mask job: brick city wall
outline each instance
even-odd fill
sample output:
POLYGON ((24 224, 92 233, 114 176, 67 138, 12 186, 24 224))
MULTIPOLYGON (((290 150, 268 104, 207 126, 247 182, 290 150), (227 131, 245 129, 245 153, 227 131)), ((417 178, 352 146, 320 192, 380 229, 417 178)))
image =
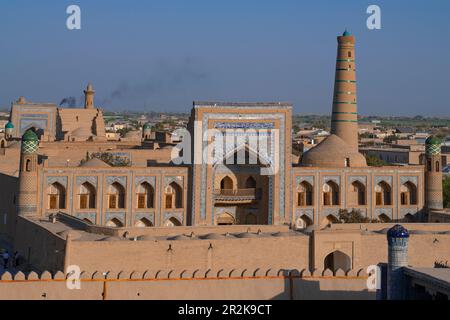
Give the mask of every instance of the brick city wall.
POLYGON ((40 274, 33 272, 26 274, 19 272, 13 276, 7 272, 0 276, 0 300, 59 300, 63 299, 88 300, 113 300, 118 299, 125 300, 152 299, 163 300, 196 299, 200 300, 214 299, 242 299, 253 300, 257 299, 296 300, 321 299, 363 299, 368 300, 376 298, 376 290, 367 290, 367 276, 364 270, 351 270, 347 274, 339 273, 334 276, 330 270, 311 273, 305 270, 296 270, 276 269, 260 270, 237 269, 203 270, 190 271, 157 271, 109 273, 96 272, 92 273, 82 272, 80 282, 80 290, 67 289, 65 275, 61 271, 53 275, 47 271, 40 274))

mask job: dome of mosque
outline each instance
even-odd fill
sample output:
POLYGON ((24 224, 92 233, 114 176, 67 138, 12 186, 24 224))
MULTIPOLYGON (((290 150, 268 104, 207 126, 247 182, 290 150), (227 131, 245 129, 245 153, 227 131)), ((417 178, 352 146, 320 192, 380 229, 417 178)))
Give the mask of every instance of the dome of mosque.
POLYGON ((330 135, 315 147, 304 153, 301 159, 301 164, 305 165, 321 167, 344 167, 348 166, 353 167, 366 167, 367 163, 365 157, 360 153, 349 146, 349 145, 336 135, 330 135))

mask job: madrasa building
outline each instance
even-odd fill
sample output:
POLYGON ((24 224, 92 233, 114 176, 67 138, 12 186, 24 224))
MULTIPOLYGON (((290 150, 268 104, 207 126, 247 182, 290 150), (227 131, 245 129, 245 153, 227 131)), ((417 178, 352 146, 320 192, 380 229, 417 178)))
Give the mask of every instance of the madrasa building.
MULTIPOLYGON (((294 161, 291 150, 291 129, 292 106, 287 103, 248 103, 194 102, 187 134, 192 145, 187 161, 175 165, 173 159, 173 144, 149 148, 151 137, 151 127, 144 124, 143 131, 130 133, 119 142, 107 142, 102 110, 94 106, 94 88, 90 83, 85 91, 85 108, 58 108, 54 105, 30 103, 22 97, 11 107, 11 120, 6 126, 2 146, 5 160, 13 149, 20 158, 20 168, 13 170, 19 177, 19 190, 15 196, 19 215, 35 215, 43 217, 59 212, 74 216, 89 223, 115 227, 144 226, 197 226, 242 224, 257 225, 291 225, 301 228, 311 225, 324 226, 338 221, 341 210, 357 210, 371 221, 417 221, 426 219, 428 210, 442 210, 442 196, 439 141, 435 138, 427 139, 427 151, 423 158, 424 165, 368 167, 365 158, 358 150, 355 40, 347 31, 338 39, 331 133, 323 142, 303 154, 299 161, 294 161), (87 153, 110 152, 126 157, 130 165, 125 167, 113 166, 97 158, 85 159, 87 153), (237 155, 257 160, 238 163, 237 155), (213 161, 205 161, 202 154, 207 154, 213 161), (258 147, 262 141, 265 147, 260 153, 258 147), (260 142, 253 147, 251 141, 260 142), (218 132, 222 139, 215 137, 218 132)), ((19 158, 12 161, 17 165, 19 158)))
MULTIPOLYGON (((197 278, 222 277, 245 277, 274 278, 288 270, 300 270, 314 281, 331 281, 329 288, 337 293, 347 291, 356 280, 359 292, 366 292, 367 266, 389 261, 386 234, 394 222, 402 222, 411 232, 409 260, 413 266, 431 267, 449 258, 450 215, 442 203, 441 142, 436 137, 428 137, 420 165, 371 167, 358 149, 355 47, 355 38, 346 31, 338 40, 331 135, 299 158, 292 155, 292 104, 279 102, 247 103, 194 101, 187 129, 180 133, 182 142, 178 145, 157 138, 148 123, 141 130, 128 133, 118 141, 108 141, 105 136, 103 113, 95 104, 93 85, 87 86, 84 108, 59 108, 54 105, 29 103, 23 98, 12 105, 11 118, 0 141, 0 184, 7 187, 0 194, 2 221, 0 232, 9 236, 15 248, 33 268, 42 271, 42 278, 61 277, 60 271, 72 265, 79 265, 86 279, 142 279, 197 278), (370 223, 338 223, 341 210, 360 212, 370 223), (121 165, 97 155, 107 154, 121 160, 121 165), (333 275, 350 278, 334 280, 333 275)), ((189 291, 179 282, 169 282, 168 296, 189 291)), ((213 286, 210 291, 199 289, 195 296, 229 292, 213 286)), ((127 290, 109 290, 119 294, 140 294, 127 282, 127 290)), ((257 286, 253 298, 268 290, 257 286)), ((240 282, 231 292, 243 293, 240 282)), ((0 275, 1 279, 12 280, 12 275, 0 275)), ((23 280, 20 274, 14 279, 23 280)))

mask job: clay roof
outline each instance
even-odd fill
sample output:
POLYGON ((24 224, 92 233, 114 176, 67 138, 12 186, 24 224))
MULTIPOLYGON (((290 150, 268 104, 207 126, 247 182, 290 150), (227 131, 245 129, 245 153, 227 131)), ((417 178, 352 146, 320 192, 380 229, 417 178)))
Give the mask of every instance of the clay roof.
POLYGON ((350 161, 350 167, 364 167, 368 165, 365 158, 360 152, 356 151, 340 138, 335 135, 330 135, 315 147, 304 153, 301 160, 301 164, 306 165, 322 167, 345 167, 347 157, 350 161))
POLYGON ((99 159, 94 157, 94 158, 91 159, 79 165, 79 167, 111 167, 110 165, 99 159))

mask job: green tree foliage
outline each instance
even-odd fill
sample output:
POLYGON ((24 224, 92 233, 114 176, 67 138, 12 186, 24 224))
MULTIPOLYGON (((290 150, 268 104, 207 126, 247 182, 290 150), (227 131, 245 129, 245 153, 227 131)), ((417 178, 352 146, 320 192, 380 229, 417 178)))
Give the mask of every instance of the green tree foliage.
POLYGON ((369 223, 371 220, 368 218, 363 216, 359 210, 355 210, 349 211, 345 209, 343 209, 339 211, 339 219, 341 223, 369 223))
POLYGON ((366 159, 368 167, 369 166, 373 166, 377 167, 382 166, 389 165, 388 163, 383 160, 382 160, 377 157, 373 155, 366 155, 366 159))
POLYGON ((113 167, 127 167, 131 165, 130 161, 127 157, 119 156, 106 152, 103 152, 99 153, 95 153, 91 154, 87 153, 85 159, 82 159, 80 163, 82 164, 94 158, 97 158, 108 164, 113 167))
POLYGON ((390 136, 386 136, 383 140, 384 143, 391 143, 398 140, 399 139, 398 136, 394 135, 388 135, 390 136))

